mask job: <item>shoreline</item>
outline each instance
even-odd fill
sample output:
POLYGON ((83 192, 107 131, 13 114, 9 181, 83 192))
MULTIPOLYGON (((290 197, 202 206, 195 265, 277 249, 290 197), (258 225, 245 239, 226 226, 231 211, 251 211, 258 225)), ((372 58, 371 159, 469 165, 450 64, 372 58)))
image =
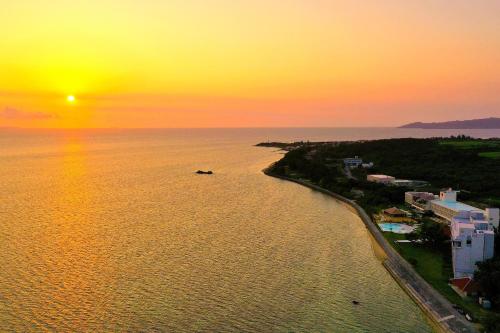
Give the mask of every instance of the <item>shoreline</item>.
POLYGON ((317 191, 327 195, 344 204, 359 216, 374 239, 380 248, 385 254, 387 258, 381 260, 383 265, 398 284, 420 308, 431 321, 439 332, 453 333, 451 332, 469 332, 474 333, 478 332, 474 324, 469 322, 452 307, 451 303, 424 280, 413 268, 389 243, 375 224, 362 207, 355 202, 340 195, 305 181, 275 174, 270 171, 274 163, 262 170, 265 175, 282 180, 290 181, 317 191))

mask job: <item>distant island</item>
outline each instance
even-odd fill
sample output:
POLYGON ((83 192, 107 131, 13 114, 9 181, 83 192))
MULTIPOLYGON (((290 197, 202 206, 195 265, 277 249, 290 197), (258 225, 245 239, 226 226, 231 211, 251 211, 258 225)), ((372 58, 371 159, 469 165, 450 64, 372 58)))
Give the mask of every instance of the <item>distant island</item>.
POLYGON ((404 125, 398 128, 409 128, 432 129, 500 129, 500 118, 491 117, 489 118, 478 119, 459 121, 437 122, 428 123, 420 122, 416 122, 404 125))

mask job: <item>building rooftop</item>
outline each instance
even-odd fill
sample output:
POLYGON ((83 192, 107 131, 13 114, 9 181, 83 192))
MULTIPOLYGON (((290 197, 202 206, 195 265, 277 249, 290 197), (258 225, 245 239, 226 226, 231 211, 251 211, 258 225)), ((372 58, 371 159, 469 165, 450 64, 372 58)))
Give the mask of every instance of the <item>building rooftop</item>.
POLYGON ((459 227, 462 229, 475 229, 475 225, 474 224, 460 221, 459 227))
POLYGON ((451 283, 455 286, 464 291, 467 286, 472 280, 471 278, 467 277, 462 277, 464 278, 459 278, 451 279, 451 283))
POLYGON ((477 208, 457 201, 451 201, 433 200, 432 203, 437 204, 446 208, 448 208, 457 211, 479 211, 483 211, 477 208))
POLYGON ((476 282, 470 278, 468 277, 465 277, 461 278, 450 279, 452 285, 456 287, 462 291, 469 292, 473 292, 478 290, 478 286, 476 282))
POLYGON ((390 215, 405 215, 407 214, 403 211, 395 207, 390 208, 386 209, 383 212, 390 215))

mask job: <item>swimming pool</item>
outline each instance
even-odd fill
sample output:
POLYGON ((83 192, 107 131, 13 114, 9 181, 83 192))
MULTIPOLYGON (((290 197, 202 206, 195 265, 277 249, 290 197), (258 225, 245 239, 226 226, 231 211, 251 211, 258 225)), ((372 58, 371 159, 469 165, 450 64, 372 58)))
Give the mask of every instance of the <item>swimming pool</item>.
POLYGON ((380 223, 378 224, 382 231, 387 232, 391 232, 400 234, 404 234, 411 233, 415 228, 415 227, 407 225, 408 224, 398 223, 380 223))

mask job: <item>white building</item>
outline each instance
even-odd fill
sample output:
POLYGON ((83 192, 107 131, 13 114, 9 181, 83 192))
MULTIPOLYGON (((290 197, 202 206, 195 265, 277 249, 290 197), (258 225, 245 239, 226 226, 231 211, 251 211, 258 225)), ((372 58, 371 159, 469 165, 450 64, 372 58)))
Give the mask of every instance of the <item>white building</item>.
POLYGON ((390 184, 394 182, 395 179, 396 178, 391 176, 378 174, 374 174, 370 175, 367 175, 367 181, 379 183, 384 184, 390 184))
POLYGON ((477 268, 476 263, 492 258, 494 254, 494 233, 491 225, 485 216, 483 211, 460 211, 456 216, 452 218, 451 223, 452 258, 454 275, 454 279, 466 277, 473 278, 474 273, 477 268))
POLYGON ((462 203, 457 201, 457 195, 458 191, 451 190, 451 188, 440 192, 439 199, 433 200, 430 203, 430 207, 433 212, 437 215, 449 221, 450 221, 462 211, 471 212, 481 212, 485 217, 485 219, 488 223, 498 229, 499 223, 499 208, 488 208, 484 211, 475 207, 462 203))
POLYGON ((346 158, 342 161, 344 161, 344 165, 350 168, 356 168, 363 164, 363 160, 357 156, 353 157, 355 158, 346 158))
POLYGON ((375 165, 374 164, 373 162, 368 162, 370 163, 363 163, 360 165, 364 168, 371 168, 375 165))
POLYGON ((431 210, 431 201, 438 199, 438 196, 433 194, 434 193, 426 192, 405 192, 405 202, 413 206, 418 209, 422 210, 427 211, 431 210))

